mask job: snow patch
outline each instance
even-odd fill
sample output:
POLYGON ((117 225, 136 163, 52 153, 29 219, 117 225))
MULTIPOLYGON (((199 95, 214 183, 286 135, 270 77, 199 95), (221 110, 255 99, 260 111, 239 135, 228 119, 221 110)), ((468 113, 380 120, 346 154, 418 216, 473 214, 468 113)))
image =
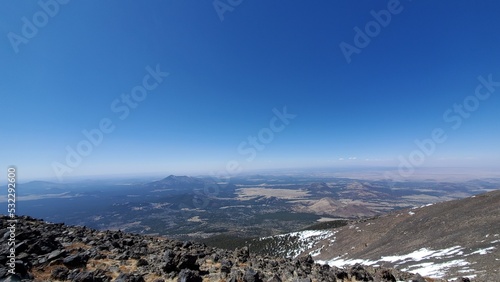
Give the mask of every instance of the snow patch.
POLYGON ((315 250, 315 251, 310 252, 309 254, 313 257, 320 255, 322 250, 323 250, 324 246, 319 247, 321 248, 315 250))
POLYGON ((444 256, 449 256, 461 253, 461 246, 455 246, 450 248, 439 250, 433 250, 425 248, 422 248, 409 254, 397 256, 385 256, 381 257, 380 261, 392 262, 392 263, 400 261, 404 262, 409 261, 420 261, 425 259, 434 258, 441 258, 444 256))
POLYGON ((471 253, 470 255, 475 254, 484 255, 488 254, 491 250, 495 249, 495 247, 487 247, 489 248, 480 249, 471 253))
POLYGON ((379 260, 359 259, 353 259, 345 258, 346 255, 336 257, 330 260, 321 260, 316 262, 323 264, 327 264, 331 266, 342 267, 349 265, 359 264, 371 266, 387 262, 394 263, 395 266, 403 264, 407 264, 408 266, 401 270, 420 273, 422 275, 437 278, 442 278, 450 267, 461 267, 462 272, 469 272, 474 271, 468 267, 469 262, 463 259, 448 260, 441 262, 435 260, 445 260, 457 255, 463 255, 462 246, 454 246, 449 248, 437 250, 422 248, 407 254, 391 256, 382 256, 379 260), (417 264, 412 264, 412 262, 422 262, 417 264), (425 261, 433 259, 434 261, 425 261))
POLYGON ((326 261, 324 260, 318 260, 317 263, 322 264, 327 264, 331 266, 339 267, 339 268, 343 267, 347 265, 354 265, 358 263, 364 265, 373 265, 377 263, 377 261, 358 259, 344 259, 339 256, 339 257, 334 258, 331 260, 326 261))
MULTIPOLYGON (((418 273, 423 276, 433 277, 440 278, 446 275, 447 270, 452 267, 464 267, 468 265, 468 262, 462 259, 457 260, 449 261, 441 263, 429 262, 413 265, 407 268, 402 269, 403 271, 407 271, 411 272, 418 273)), ((464 269, 460 272, 466 272, 471 271, 468 269, 464 269)))
MULTIPOLYGON (((321 230, 305 230, 307 231, 302 231, 283 234, 272 236, 262 237, 258 240, 263 240, 271 238, 274 239, 282 239, 285 243, 289 241, 294 242, 293 245, 294 245, 293 249, 287 249, 285 256, 295 258, 302 253, 313 248, 317 243, 325 239, 329 239, 330 243, 334 243, 335 237, 333 237, 337 231, 321 230)), ((310 253, 312 257, 320 254, 323 247, 319 249, 314 250, 310 253)))

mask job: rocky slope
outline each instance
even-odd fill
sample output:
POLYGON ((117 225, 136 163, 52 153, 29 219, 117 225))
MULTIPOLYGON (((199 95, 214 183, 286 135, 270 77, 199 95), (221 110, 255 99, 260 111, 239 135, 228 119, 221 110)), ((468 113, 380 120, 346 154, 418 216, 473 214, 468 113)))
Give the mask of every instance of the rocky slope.
POLYGON ((0 235, 2 242, 0 249, 0 280, 6 281, 156 281, 312 281, 426 281, 421 276, 390 269, 357 265, 347 268, 340 268, 317 264, 308 256, 291 259, 253 255, 246 247, 232 251, 211 248, 199 243, 175 241, 163 238, 130 234, 117 231, 99 231, 83 227, 69 226, 62 224, 53 224, 27 217, 18 217, 13 231, 9 218, 1 217, 0 235), (11 230, 15 235, 16 258, 12 260, 15 265, 16 274, 11 276, 8 272, 10 262, 8 240, 11 236, 11 230))
POLYGON ((466 276, 474 278, 478 281, 500 281, 500 190, 487 193, 460 200, 449 201, 412 209, 402 210, 370 220, 357 221, 331 231, 331 235, 322 238, 311 248, 305 250, 303 254, 312 254, 314 259, 332 266, 352 265, 358 263, 366 265, 392 267, 433 277, 452 279, 461 276, 466 276))

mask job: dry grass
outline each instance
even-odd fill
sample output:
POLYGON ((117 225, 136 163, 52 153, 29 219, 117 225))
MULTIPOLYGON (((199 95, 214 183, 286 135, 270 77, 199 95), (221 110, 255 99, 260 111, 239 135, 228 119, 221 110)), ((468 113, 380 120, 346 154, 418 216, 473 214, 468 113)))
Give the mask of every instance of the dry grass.
POLYGON ((50 277, 52 272, 56 267, 61 266, 58 264, 56 265, 49 265, 45 267, 41 268, 37 268, 32 270, 32 273, 35 279, 35 281, 51 281, 56 282, 60 280, 54 280, 50 277))
MULTIPOLYGON (((124 261, 115 260, 109 259, 102 259, 96 260, 92 259, 87 262, 86 267, 81 270, 90 271, 105 270, 111 267, 115 267, 120 271, 113 272, 105 271, 106 275, 110 276, 113 280, 117 278, 120 272, 123 273, 137 273, 137 260, 131 259, 124 261)), ((55 264, 39 268, 33 269, 32 272, 36 282, 52 281, 55 282, 61 282, 63 281, 51 279, 51 272, 57 267, 62 265, 60 264, 55 264)), ((144 276, 145 282, 151 282, 157 279, 163 279, 166 281, 170 281, 164 277, 153 274, 149 274, 144 276)))
POLYGON ((309 192, 304 190, 279 189, 260 188, 241 188, 237 189, 238 197, 237 199, 242 201, 246 200, 250 200, 259 197, 263 197, 268 198, 273 197, 288 200, 302 199, 309 196, 309 192))
POLYGON ((82 249, 86 250, 91 249, 91 247, 81 242, 76 242, 78 243, 73 243, 70 245, 64 248, 67 248, 65 249, 71 252, 77 251, 78 249, 82 249))

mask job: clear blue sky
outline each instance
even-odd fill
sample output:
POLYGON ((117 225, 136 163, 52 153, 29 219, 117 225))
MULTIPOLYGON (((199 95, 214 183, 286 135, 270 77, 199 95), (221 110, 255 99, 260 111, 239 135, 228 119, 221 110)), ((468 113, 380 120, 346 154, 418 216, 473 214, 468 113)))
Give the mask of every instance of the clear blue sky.
MULTIPOLYGON (((396 166, 418 148, 413 141, 430 138, 434 128, 441 128, 448 138, 428 154, 421 166, 500 166, 500 86, 486 99, 470 98, 466 119, 453 109, 454 104, 463 104, 467 96, 474 95, 481 76, 500 82, 499 1, 492 1, 352 1, 245 1, 222 14, 223 22, 211 1, 70 1, 65 4, 44 0, 46 10, 35 1, 10 1, 0 2, 0 92, 1 98, 0 163, 4 168, 14 163, 24 178, 55 178, 54 163, 71 169, 61 173, 64 179, 84 175, 130 173, 206 173, 223 170, 229 161, 236 160, 244 171, 263 168, 365 166, 396 166), (101 120, 108 118, 114 128, 76 165, 70 166, 66 160, 68 146, 74 149, 86 138, 81 131, 98 128, 101 120), (370 42, 352 54, 348 63, 340 47, 342 42, 355 47, 356 26, 363 30, 374 18, 370 11, 388 10, 388 2, 394 8, 390 21, 372 32, 370 42), (119 100, 112 110, 113 101, 142 85, 148 66, 170 73, 133 108, 119 100), (281 112, 286 105, 287 113, 297 116, 284 125, 274 118, 274 107, 281 112), (268 144, 253 146, 246 138, 260 133, 268 144), (274 120, 280 130, 269 140, 269 123, 274 120), (34 32, 28 26, 32 24, 38 29, 34 32), (126 116, 124 106, 131 111, 126 116)), ((149 85, 157 83, 153 78, 146 77, 149 85)), ((482 87, 483 95, 488 94, 487 87, 482 87)))

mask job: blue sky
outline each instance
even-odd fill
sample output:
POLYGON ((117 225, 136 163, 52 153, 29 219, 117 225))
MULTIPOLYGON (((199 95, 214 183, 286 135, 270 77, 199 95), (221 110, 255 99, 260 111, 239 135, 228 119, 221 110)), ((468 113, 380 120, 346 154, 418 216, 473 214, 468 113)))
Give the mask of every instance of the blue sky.
POLYGON ((483 87, 480 91, 490 97, 478 99, 474 92, 481 83, 478 77, 500 83, 499 1, 319 1, 312 3, 304 1, 232 1, 234 7, 224 0, 214 2, 219 9, 231 8, 219 15, 212 1, 66 1, 1 1, 0 6, 0 31, 3 35, 0 45, 0 93, 2 100, 0 143, 0 164, 4 167, 14 163, 24 178, 68 178, 87 175, 159 173, 194 174, 225 170, 228 163, 236 162, 243 172, 266 168, 401 166, 401 158, 424 156, 417 166, 500 166, 500 86, 483 87), (68 147, 76 151, 79 144, 88 139, 81 131, 98 128, 103 119, 110 121, 114 131, 107 133, 76 163, 67 163, 68 147), (156 84, 134 108, 121 101, 121 96, 141 87, 146 76, 149 85, 156 84), (434 129, 441 129, 447 138, 427 152, 416 145, 414 141, 431 138, 434 129), (273 109, 283 112, 284 106, 289 114, 294 116, 276 132, 265 130, 276 115, 273 109), (365 33, 367 25, 375 28, 366 46, 356 47, 356 26, 365 33), (351 54, 349 63, 340 47, 343 41, 359 51, 351 54), (376 22, 371 12, 392 16, 383 26, 376 22), (149 76, 148 67, 170 74, 157 80, 149 76), (469 103, 462 116, 453 106, 469 103), (248 136, 257 136, 259 149, 248 141, 248 136), (124 107, 131 111, 124 118, 124 107), (35 31, 24 25, 34 25, 35 31))

